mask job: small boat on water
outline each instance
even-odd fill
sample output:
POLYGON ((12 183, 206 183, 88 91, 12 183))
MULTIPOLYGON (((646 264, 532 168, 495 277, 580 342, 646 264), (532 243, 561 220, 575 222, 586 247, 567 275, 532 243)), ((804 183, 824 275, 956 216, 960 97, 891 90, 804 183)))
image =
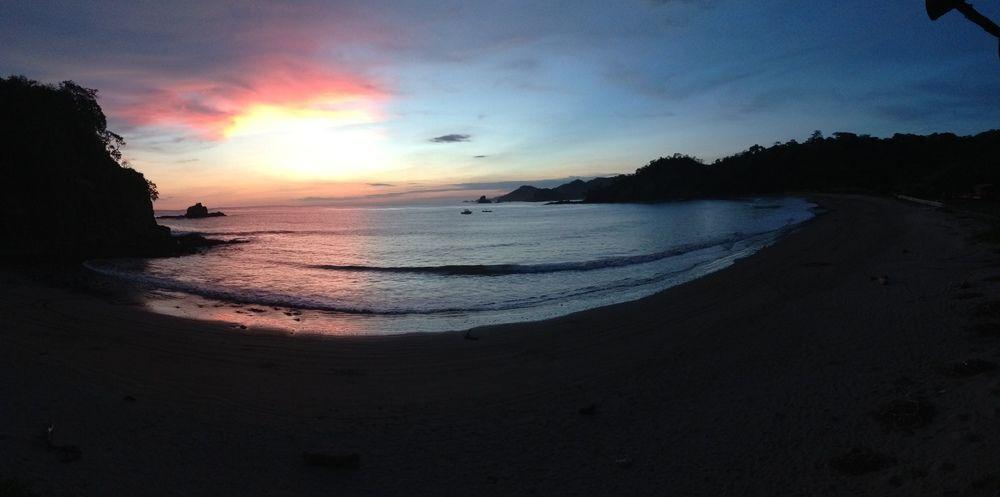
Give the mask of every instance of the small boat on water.
POLYGON ((482 210, 483 213, 491 213, 494 211, 487 209, 482 210))
POLYGON ((461 214, 466 215, 471 215, 472 213, 472 211, 468 209, 466 209, 462 211, 461 214))

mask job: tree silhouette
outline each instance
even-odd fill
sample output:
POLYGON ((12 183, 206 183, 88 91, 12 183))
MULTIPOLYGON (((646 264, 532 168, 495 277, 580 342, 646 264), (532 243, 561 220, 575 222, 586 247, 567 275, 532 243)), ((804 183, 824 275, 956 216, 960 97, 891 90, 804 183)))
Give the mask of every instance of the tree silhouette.
POLYGON ((38 83, 20 75, 0 79, 0 136, 5 137, 0 152, 0 255, 54 255, 65 257, 122 253, 133 254, 158 250, 169 240, 169 231, 156 225, 151 202, 158 197, 157 187, 123 160, 121 150, 125 143, 121 136, 107 129, 106 117, 97 101, 97 91, 66 80, 57 86, 38 83))
POLYGON ((803 144, 793 140, 768 147, 754 145, 744 151, 706 165, 698 159, 679 154, 657 159, 640 168, 633 174, 619 176, 609 183, 588 193, 587 202, 659 201, 761 194, 778 194, 790 191, 854 191, 884 194, 901 193, 930 198, 945 199, 970 194, 979 186, 989 184, 1000 185, 1000 129, 961 138, 950 133, 921 136, 901 133, 885 139, 839 131, 827 139, 818 130, 803 144))

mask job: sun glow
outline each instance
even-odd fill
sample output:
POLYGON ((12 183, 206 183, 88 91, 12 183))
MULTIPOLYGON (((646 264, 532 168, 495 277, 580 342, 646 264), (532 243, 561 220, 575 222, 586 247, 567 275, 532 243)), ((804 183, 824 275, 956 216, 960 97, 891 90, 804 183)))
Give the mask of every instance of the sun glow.
POLYGON ((301 180, 318 179, 354 179, 384 169, 388 159, 384 151, 384 134, 376 125, 378 118, 375 112, 362 108, 295 108, 270 105, 257 105, 234 117, 223 133, 225 139, 237 141, 254 150, 254 161, 263 172, 278 176, 301 180))
POLYGON ((233 118, 223 132, 224 138, 273 133, 296 132, 309 131, 321 128, 331 128, 374 123, 376 119, 372 112, 365 109, 338 109, 292 108, 270 105, 255 105, 233 118))

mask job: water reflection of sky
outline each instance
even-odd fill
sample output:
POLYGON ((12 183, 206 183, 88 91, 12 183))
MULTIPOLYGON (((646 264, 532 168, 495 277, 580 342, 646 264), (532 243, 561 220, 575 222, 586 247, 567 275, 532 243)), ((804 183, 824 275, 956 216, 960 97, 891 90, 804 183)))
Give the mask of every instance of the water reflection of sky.
POLYGON ((586 308, 641 297, 748 253, 773 239, 775 230, 810 217, 809 204, 799 199, 781 199, 779 209, 728 201, 704 201, 654 205, 589 205, 553 206, 510 204, 491 206, 494 212, 460 216, 461 206, 403 209, 274 208, 233 210, 228 217, 172 222, 172 228, 249 241, 189 257, 95 263, 103 269, 165 291, 149 300, 157 311, 299 331, 333 330, 344 333, 450 329, 506 321, 544 318, 586 308), (262 312, 217 303, 241 302, 262 312), (393 268, 426 268, 417 273, 393 268), (285 315, 298 309, 309 310, 301 315, 285 315), (442 270, 441 266, 460 266, 458 271, 442 270))

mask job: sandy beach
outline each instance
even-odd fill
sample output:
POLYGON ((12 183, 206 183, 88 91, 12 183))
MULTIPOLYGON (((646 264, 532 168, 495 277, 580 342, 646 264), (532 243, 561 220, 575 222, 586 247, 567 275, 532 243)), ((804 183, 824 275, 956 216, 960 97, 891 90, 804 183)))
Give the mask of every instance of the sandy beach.
POLYGON ((982 221, 900 201, 873 197, 816 196, 828 211, 785 239, 730 268, 644 299, 544 321, 445 333, 378 337, 305 337, 152 314, 137 305, 26 282, 21 276, 3 275, 0 296, 0 480, 40 495, 64 496, 157 495, 668 495, 679 496, 770 495, 995 495, 1000 489, 1000 382, 993 368, 1000 355, 1000 300, 1000 258, 995 247, 972 240, 982 221), (308 463, 302 453, 357 457, 346 469, 308 463))

